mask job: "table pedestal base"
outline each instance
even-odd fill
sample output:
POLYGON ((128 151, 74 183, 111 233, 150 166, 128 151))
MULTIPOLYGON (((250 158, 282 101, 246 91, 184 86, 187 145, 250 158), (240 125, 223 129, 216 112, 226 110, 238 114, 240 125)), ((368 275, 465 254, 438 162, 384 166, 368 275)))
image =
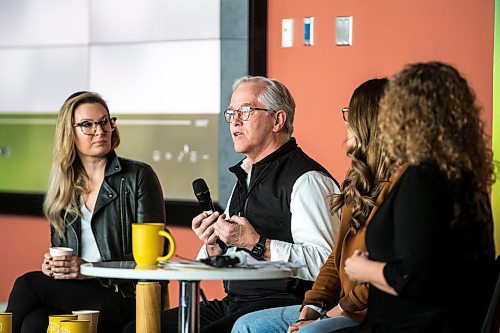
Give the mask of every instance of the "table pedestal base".
POLYGON ((136 333, 160 333, 160 314, 161 310, 160 297, 160 284, 157 282, 138 282, 136 288, 136 333))
POLYGON ((186 333, 196 333, 200 331, 199 314, 199 281, 180 281, 180 298, 179 317, 178 322, 179 332, 186 333))

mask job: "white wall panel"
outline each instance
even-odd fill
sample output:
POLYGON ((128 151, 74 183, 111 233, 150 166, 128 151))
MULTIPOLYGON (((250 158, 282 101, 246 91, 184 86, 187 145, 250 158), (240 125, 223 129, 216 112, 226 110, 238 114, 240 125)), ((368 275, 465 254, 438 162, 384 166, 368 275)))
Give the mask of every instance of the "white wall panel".
POLYGON ((0 0, 0 46, 51 45, 74 44, 83 44, 89 42, 89 7, 88 0, 0 0))
POLYGON ((176 40, 209 39, 218 39, 220 35, 220 0, 214 0, 91 0, 91 26, 91 42, 96 43, 176 40))
POLYGON ((90 85, 91 89, 100 92, 109 103, 113 112, 122 113, 216 113, 220 112, 220 40, 206 40, 204 41, 178 41, 155 43, 147 43, 126 45, 92 46, 91 51, 90 85))
POLYGON ((40 48, 0 49, 0 112, 54 112, 58 111, 63 102, 72 92, 88 88, 88 47, 62 47, 60 48, 40 48))

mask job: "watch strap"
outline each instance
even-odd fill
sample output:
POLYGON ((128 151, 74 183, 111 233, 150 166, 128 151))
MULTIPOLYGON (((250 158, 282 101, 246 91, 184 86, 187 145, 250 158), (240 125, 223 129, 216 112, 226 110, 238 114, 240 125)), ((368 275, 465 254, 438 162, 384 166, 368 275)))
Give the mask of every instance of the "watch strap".
POLYGON ((260 234, 259 240, 254 246, 251 251, 252 255, 259 258, 263 257, 264 254, 266 249, 266 244, 267 238, 261 235, 260 234))

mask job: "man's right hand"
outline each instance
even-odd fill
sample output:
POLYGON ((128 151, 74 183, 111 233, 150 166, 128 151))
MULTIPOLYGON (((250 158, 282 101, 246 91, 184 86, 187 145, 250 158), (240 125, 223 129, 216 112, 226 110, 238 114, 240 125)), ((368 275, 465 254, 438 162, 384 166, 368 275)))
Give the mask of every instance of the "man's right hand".
POLYGON ((217 255, 222 253, 222 249, 217 245, 216 241, 218 236, 215 232, 213 225, 218 219, 225 220, 225 214, 220 215, 220 213, 216 211, 208 217, 206 213, 202 213, 192 219, 192 229, 199 239, 205 243, 207 247, 207 251, 209 255, 217 255))
POLYGON ((202 213, 192 219, 192 229, 198 238, 208 245, 216 245, 216 241, 217 237, 214 231, 213 223, 215 223, 219 216, 219 212, 215 212, 208 217, 206 213, 202 213))

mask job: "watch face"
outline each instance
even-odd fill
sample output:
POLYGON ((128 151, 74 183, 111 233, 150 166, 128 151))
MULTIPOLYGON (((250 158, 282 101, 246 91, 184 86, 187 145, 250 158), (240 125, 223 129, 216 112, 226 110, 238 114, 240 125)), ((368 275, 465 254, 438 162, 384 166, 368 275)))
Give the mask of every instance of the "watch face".
POLYGON ((257 244, 252 250, 252 254, 254 254, 256 256, 261 257, 263 255, 264 249, 261 245, 257 244))
POLYGON ((254 256, 258 257, 262 257, 265 251, 265 238, 262 243, 261 243, 260 239, 259 241, 253 248, 251 252, 254 256))

